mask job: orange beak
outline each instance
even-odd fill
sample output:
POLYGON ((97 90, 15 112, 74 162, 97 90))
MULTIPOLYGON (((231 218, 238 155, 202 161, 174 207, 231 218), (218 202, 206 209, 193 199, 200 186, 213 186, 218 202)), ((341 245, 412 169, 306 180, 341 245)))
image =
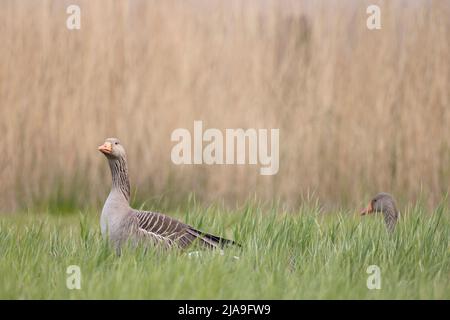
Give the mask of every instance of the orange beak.
POLYGON ((98 150, 103 153, 106 154, 111 154, 112 150, 112 144, 109 142, 105 142, 104 144, 98 147, 98 150))
POLYGON ((360 213, 361 215, 365 215, 368 214, 373 213, 373 211, 372 202, 370 202, 367 207, 363 209, 360 213))

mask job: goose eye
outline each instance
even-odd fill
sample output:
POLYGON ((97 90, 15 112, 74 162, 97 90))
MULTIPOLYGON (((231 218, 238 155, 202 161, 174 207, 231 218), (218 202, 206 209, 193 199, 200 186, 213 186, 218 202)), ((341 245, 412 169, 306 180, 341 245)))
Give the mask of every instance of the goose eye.
POLYGON ((120 143, 116 142, 115 141, 115 145, 118 145, 120 143))

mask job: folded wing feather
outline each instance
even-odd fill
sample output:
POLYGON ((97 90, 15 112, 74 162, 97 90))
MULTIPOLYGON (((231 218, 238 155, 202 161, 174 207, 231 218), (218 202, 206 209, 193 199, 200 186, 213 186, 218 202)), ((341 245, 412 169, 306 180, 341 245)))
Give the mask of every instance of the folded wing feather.
POLYGON ((165 247, 179 247, 183 249, 191 245, 196 241, 202 246, 210 248, 221 248, 228 244, 237 244, 233 241, 225 239, 199 231, 190 226, 170 217, 160 213, 147 211, 140 211, 136 210, 136 217, 137 215, 139 229, 143 236, 151 238, 155 244, 159 244, 165 247))

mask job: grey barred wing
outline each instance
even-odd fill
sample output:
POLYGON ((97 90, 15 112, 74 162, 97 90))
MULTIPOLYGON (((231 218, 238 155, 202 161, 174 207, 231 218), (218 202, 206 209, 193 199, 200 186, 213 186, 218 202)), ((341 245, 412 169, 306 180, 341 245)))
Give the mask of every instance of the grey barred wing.
POLYGON ((190 227, 187 225, 175 219, 160 213, 145 211, 137 211, 138 225, 141 231, 156 242, 164 245, 165 246, 172 247, 177 246, 181 248, 184 248, 190 245, 196 239, 195 235, 189 232, 190 227))
POLYGON ((138 222, 139 228, 146 236, 151 238, 155 242, 160 243, 167 247, 177 246, 181 248, 185 248, 191 245, 196 240, 201 246, 209 248, 221 248, 227 245, 240 245, 233 241, 202 232, 196 229, 175 219, 160 213, 145 211, 137 211, 138 222))

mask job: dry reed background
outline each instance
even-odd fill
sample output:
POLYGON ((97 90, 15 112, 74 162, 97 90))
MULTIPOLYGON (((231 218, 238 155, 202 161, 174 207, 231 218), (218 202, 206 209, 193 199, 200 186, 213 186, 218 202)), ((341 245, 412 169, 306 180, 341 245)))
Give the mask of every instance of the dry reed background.
POLYGON ((95 148, 108 136, 118 136, 127 148, 133 186, 144 199, 166 194, 170 197, 193 192, 203 201, 222 199, 232 204, 254 194, 263 200, 277 197, 295 206, 301 197, 312 192, 325 204, 359 203, 369 194, 382 190, 394 192, 398 198, 412 200, 423 194, 434 205, 450 188, 450 1, 444 1, 201 1, 51 1, 1 0, 0 5, 0 118, 1 140, 0 175, 0 212, 14 210, 50 200, 99 205, 106 195, 110 177, 104 158, 95 148), (276 176, 260 176, 256 166, 175 166, 170 159, 170 133, 181 126, 192 130, 194 120, 203 120, 206 128, 280 128, 280 170, 276 176), (370 32, 366 27, 366 7, 373 2, 382 8, 382 30, 370 32), (65 26, 67 6, 73 3, 81 5, 81 31, 68 31, 65 26))

